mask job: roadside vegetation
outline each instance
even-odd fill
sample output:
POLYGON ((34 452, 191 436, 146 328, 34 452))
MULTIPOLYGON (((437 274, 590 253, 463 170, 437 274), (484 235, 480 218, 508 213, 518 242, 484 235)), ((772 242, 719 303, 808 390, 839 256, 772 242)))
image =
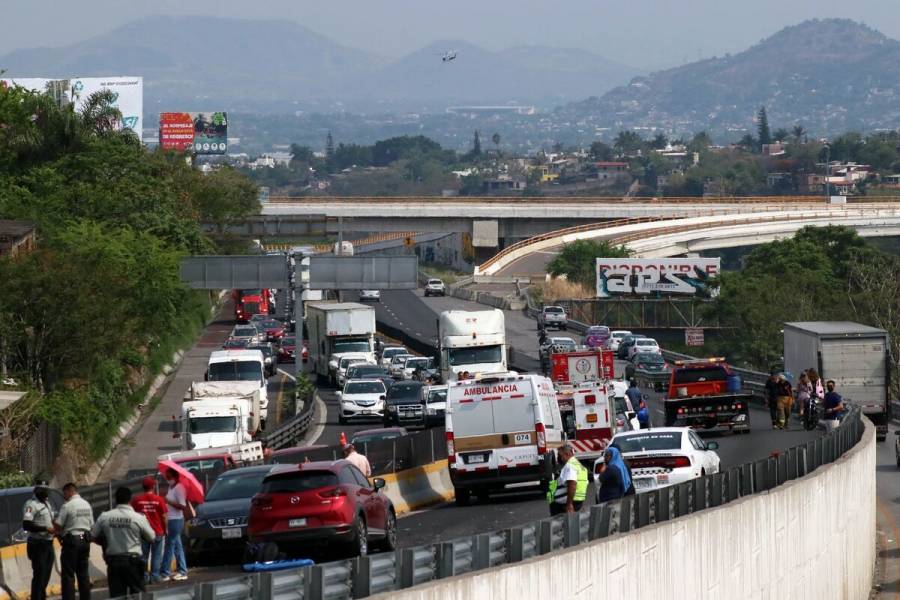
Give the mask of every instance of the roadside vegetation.
POLYGON ((255 185, 230 168, 203 175, 187 166, 182 155, 146 151, 132 134, 115 128, 120 116, 109 92, 92 95, 82 113, 56 104, 49 96, 0 86, 0 218, 31 221, 37 229, 37 249, 0 262, 0 369, 41 399, 30 407, 29 418, 12 435, 24 442, 40 419, 60 428, 65 452, 83 467, 103 455, 120 423, 141 399, 148 384, 176 350, 193 340, 209 315, 210 294, 188 290, 179 280, 179 259, 185 255, 220 251, 215 242, 202 232, 200 222, 224 225, 257 210, 255 185))

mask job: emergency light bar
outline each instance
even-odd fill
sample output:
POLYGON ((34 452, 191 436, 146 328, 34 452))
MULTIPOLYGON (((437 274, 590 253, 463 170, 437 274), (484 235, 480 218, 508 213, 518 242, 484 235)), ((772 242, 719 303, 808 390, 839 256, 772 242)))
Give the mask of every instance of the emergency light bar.
POLYGON ((683 366, 693 364, 714 363, 723 363, 727 360, 723 357, 713 357, 713 358, 694 360, 687 361, 681 360, 674 361, 673 365, 679 366, 683 366))

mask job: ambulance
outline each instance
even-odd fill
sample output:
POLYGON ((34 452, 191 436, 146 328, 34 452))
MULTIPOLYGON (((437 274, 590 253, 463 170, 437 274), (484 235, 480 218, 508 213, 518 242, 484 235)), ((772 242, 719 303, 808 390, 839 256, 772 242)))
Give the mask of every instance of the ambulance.
POLYGON ((485 500, 491 492, 532 483, 546 487, 553 476, 556 450, 564 441, 564 429, 553 384, 549 378, 534 374, 494 373, 471 380, 452 381, 448 387, 445 429, 449 470, 457 505, 467 505, 473 495, 485 500))
POLYGON ((593 460, 600 457, 616 432, 615 390, 612 384, 605 381, 585 381, 577 383, 557 385, 558 401, 568 442, 574 448, 576 457, 580 460, 585 459, 593 460))

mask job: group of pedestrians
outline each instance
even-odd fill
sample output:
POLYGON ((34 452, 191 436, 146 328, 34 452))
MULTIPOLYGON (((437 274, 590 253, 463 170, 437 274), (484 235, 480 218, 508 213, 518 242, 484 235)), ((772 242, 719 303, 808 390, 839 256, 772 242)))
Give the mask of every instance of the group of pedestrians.
POLYGON ((790 426, 790 418, 795 406, 800 421, 817 416, 819 404, 823 409, 821 422, 827 430, 836 428, 845 411, 843 399, 836 389, 834 380, 828 380, 824 386, 818 372, 811 367, 800 374, 795 390, 785 374, 774 370, 765 384, 765 397, 774 429, 788 430, 790 426))
POLYGON ((57 537, 61 543, 60 566, 62 600, 75 600, 77 587, 79 600, 89 600, 91 596, 89 564, 91 543, 101 545, 106 567, 110 598, 143 592, 148 581, 187 580, 187 569, 181 535, 184 528, 185 511, 190 509, 184 485, 180 483, 178 473, 170 469, 165 473, 169 488, 165 497, 156 494, 156 477, 148 476, 142 481, 143 493, 133 498, 130 488, 120 487, 114 492, 115 506, 101 514, 95 521, 91 505, 79 495, 75 483, 68 483, 62 488, 64 503, 57 514, 49 500, 49 483, 41 479, 34 481, 33 496, 24 505, 23 528, 27 533, 27 555, 32 565, 31 600, 44 600, 55 560, 53 541, 57 537), (170 573, 173 560, 177 566, 175 574, 170 573))
MULTIPOLYGON (((587 497, 589 483, 591 479, 589 470, 576 458, 574 448, 568 444, 563 444, 557 451, 558 464, 563 465, 558 476, 550 483, 547 497, 551 516, 580 511, 587 497)), ((601 470, 597 477, 598 488, 596 494, 597 503, 612 501, 635 493, 631 473, 618 448, 611 446, 604 451, 604 461, 601 466, 601 470)))

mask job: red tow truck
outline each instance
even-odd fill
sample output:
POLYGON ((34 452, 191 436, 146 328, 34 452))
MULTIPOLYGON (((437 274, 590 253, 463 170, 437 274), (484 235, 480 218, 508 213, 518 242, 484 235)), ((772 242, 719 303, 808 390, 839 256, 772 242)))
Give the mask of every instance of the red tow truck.
POLYGON ((243 323, 248 321, 254 314, 271 314, 270 307, 270 294, 268 289, 235 289, 232 293, 232 300, 234 301, 235 319, 238 322, 243 323))
POLYGON ((750 433, 750 420, 749 407, 753 395, 741 391, 741 379, 726 362, 723 358, 711 358, 703 360, 675 362, 669 381, 668 396, 665 402, 665 426, 682 426, 709 431, 715 430, 750 433))

